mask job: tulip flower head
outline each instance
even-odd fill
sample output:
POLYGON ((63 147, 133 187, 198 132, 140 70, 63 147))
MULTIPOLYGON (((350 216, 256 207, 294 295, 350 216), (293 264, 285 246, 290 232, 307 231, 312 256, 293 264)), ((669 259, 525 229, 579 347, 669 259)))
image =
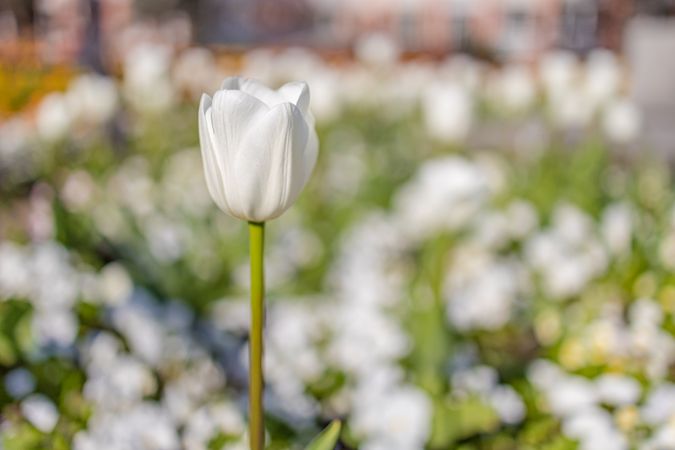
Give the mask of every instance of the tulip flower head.
POLYGON ((309 110, 309 88, 305 82, 290 82, 274 90, 255 80, 238 77, 231 77, 226 79, 212 98, 205 94, 201 98, 199 110, 199 134, 207 187, 211 196, 220 209, 237 218, 251 222, 263 222, 278 217, 294 203, 310 177, 316 161, 318 149, 318 141, 314 126, 314 119, 309 110))

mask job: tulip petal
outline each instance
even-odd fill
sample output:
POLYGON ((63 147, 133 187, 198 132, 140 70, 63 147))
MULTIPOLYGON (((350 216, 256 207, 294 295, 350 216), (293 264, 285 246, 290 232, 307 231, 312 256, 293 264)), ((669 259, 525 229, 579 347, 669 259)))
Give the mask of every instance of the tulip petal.
POLYGON ((213 131, 210 122, 207 118, 207 110, 210 114, 212 99, 207 95, 203 93, 200 103, 198 115, 200 146, 202 155, 202 159, 208 191, 215 202, 221 210, 225 211, 229 210, 226 199, 222 175, 216 160, 213 135, 213 131))
POLYGON ((251 125, 242 142, 242 149, 235 157, 237 184, 241 187, 242 204, 246 205, 245 216, 250 220, 269 220, 282 214, 295 200, 304 186, 305 180, 304 157, 309 135, 308 126, 300 109, 291 103, 282 103, 273 108, 251 125))
POLYGON ((307 114, 310 101, 310 92, 307 83, 300 81, 293 81, 285 84, 279 88, 278 93, 287 101, 294 104, 305 114, 307 114))
POLYGON ((256 98, 264 103, 269 107, 275 106, 287 100, 278 92, 270 88, 257 80, 248 78, 239 78, 239 89, 244 92, 256 98))
POLYGON ((233 215, 240 215, 242 211, 242 204, 240 200, 239 187, 234 178, 232 162, 236 154, 242 151, 241 142, 246 131, 258 116, 264 116, 269 109, 263 102, 243 92, 234 90, 222 90, 215 94, 211 111, 215 140, 214 144, 216 159, 222 175, 228 202, 233 215))

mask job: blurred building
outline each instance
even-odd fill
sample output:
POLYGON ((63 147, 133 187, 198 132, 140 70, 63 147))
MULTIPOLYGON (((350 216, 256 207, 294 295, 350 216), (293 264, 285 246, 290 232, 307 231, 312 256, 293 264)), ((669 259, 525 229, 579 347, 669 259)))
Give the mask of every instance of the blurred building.
POLYGON ((622 30, 634 10, 631 0, 488 0, 478 1, 456 0, 433 0, 386 2, 359 2, 353 1, 329 3, 329 7, 321 0, 314 0, 322 24, 330 23, 337 39, 331 40, 343 43, 352 41, 364 32, 375 30, 389 32, 399 40, 405 49, 416 51, 450 52, 455 51, 477 51, 491 54, 498 58, 514 59, 530 59, 553 47, 564 47, 582 53, 598 46, 618 50, 621 43, 622 30))
POLYGON ((373 32, 384 32, 398 42, 404 51, 429 53, 441 55, 459 51, 469 52, 500 60, 531 60, 552 47, 566 48, 582 54, 598 46, 620 51, 627 22, 634 14, 671 15, 675 13, 675 0, 343 0, 0 0, 0 34, 3 44, 26 37, 36 38, 45 62, 71 61, 84 58, 87 63, 97 64, 95 53, 113 55, 126 45, 124 39, 149 38, 185 41, 185 37, 206 44, 253 45, 257 44, 302 45, 318 48, 349 49, 364 35, 373 32), (161 31, 166 21, 173 22, 169 32, 161 31), (182 30, 179 39, 173 32, 182 26, 182 30), (131 33, 122 33, 130 28, 135 30, 131 33))
POLYGON ((675 157, 675 91, 675 59, 675 18, 639 17, 632 21, 626 32, 625 48, 631 77, 632 96, 640 106, 644 116, 645 131, 648 147, 656 150, 661 153, 675 157))

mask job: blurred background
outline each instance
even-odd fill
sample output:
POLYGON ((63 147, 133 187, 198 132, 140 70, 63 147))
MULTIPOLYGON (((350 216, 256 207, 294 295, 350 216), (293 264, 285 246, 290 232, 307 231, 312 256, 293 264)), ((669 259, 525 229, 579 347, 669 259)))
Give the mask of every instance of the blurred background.
POLYGON ((218 211, 205 189, 197 129, 197 103, 202 92, 212 93, 226 75, 241 74, 278 86, 290 80, 307 80, 321 145, 316 171, 296 206, 268 226, 265 382, 269 449, 301 449, 334 417, 345 421, 339 450, 673 450, 675 444, 675 204, 672 166, 675 144, 675 2, 671 0, 384 0, 331 2, 326 0, 0 0, 0 448, 100 450, 246 450, 248 267, 246 226, 218 211))

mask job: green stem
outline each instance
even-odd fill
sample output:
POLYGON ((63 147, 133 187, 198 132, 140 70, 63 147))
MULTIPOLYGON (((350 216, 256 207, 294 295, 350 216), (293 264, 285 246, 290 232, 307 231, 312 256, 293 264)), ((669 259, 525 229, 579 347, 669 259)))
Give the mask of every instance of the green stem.
POLYGON ((264 311, 264 277, 263 273, 264 223, 249 222, 250 253, 251 301, 251 322, 249 342, 250 369, 249 376, 249 437, 251 450, 264 450, 264 420, 263 397, 263 333, 264 311))

